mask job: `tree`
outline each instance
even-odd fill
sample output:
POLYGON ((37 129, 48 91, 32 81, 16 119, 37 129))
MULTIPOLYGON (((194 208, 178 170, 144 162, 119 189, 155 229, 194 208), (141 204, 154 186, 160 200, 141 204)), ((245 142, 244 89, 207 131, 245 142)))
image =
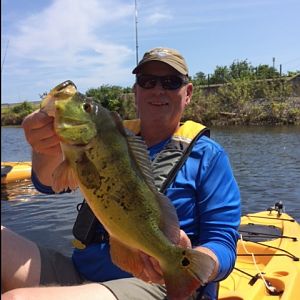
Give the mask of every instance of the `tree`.
POLYGON ((123 88, 119 86, 111 85, 103 85, 97 88, 93 88, 89 89, 86 93, 86 96, 91 97, 93 97, 95 101, 99 103, 104 107, 111 111, 118 111, 121 115, 124 109, 123 106, 124 95, 129 93, 131 92, 131 88, 123 88))
POLYGON ((253 68, 251 64, 247 60, 245 60, 240 61, 236 60, 231 64, 229 68, 230 70, 230 75, 231 79, 237 79, 252 78, 253 76, 253 68))
POLYGON ((265 64, 261 65, 260 65, 256 68, 256 74, 255 74, 257 79, 270 79, 275 77, 279 77, 280 75, 278 71, 273 67, 271 67, 265 64))
POLYGON ((227 66, 217 66, 214 72, 210 78, 209 83, 212 84, 221 84, 229 82, 231 78, 230 73, 230 71, 227 66))
POLYGON ((206 85, 208 82, 207 83, 207 78, 204 72, 200 72, 196 73, 192 79, 194 84, 202 85, 206 85))

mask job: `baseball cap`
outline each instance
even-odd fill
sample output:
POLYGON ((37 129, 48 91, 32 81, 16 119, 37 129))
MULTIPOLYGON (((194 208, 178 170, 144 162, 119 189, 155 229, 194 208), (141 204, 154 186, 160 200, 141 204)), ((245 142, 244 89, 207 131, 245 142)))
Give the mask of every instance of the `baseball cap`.
POLYGON ((132 71, 133 75, 138 73, 140 68, 146 63, 150 61, 160 61, 165 63, 169 65, 175 69, 180 73, 184 75, 188 75, 188 68, 184 58, 183 57, 177 50, 169 48, 159 47, 158 48, 154 48, 150 50, 145 53, 142 59, 138 64, 132 71))

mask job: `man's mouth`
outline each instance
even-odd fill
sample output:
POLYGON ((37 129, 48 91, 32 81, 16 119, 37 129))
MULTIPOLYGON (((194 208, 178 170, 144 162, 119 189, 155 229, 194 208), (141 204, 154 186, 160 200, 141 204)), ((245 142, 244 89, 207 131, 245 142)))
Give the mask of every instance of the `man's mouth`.
POLYGON ((155 102, 150 102, 149 104, 153 105, 154 106, 167 106, 168 104, 169 103, 155 102))

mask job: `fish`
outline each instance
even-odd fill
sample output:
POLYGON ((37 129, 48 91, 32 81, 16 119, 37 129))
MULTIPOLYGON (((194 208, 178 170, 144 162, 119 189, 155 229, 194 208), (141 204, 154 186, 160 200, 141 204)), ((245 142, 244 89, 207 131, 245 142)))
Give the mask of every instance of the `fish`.
POLYGON ((122 269, 133 274, 140 274, 143 266, 139 253, 142 252, 156 259, 161 267, 168 299, 175 300, 185 300, 201 285, 206 284, 213 271, 215 263, 210 256, 190 248, 185 248, 179 245, 180 235, 179 223, 175 208, 169 198, 159 192, 155 186, 147 147, 142 138, 135 135, 124 127, 121 117, 115 112, 109 111, 100 104, 73 89, 75 85, 68 83, 63 87, 52 91, 53 106, 46 103, 43 107, 49 106, 47 112, 54 115, 54 128, 61 142, 64 160, 53 173, 53 190, 58 193, 70 188, 69 181, 77 182, 80 190, 94 214, 103 225, 109 234, 110 252, 113 263, 122 269), (64 93, 64 88, 69 90, 64 93))

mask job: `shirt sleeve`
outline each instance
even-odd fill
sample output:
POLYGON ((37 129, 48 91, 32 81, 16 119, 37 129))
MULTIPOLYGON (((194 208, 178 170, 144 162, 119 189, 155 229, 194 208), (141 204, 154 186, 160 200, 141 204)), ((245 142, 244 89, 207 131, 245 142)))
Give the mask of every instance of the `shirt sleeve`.
POLYGON ((32 182, 35 188, 40 192, 46 194, 54 194, 54 192, 50 186, 47 186, 41 183, 38 178, 34 171, 32 169, 31 178, 32 182))
MULTIPOLYGON (((41 183, 38 178, 34 171, 32 169, 31 175, 31 179, 34 186, 39 192, 46 194, 55 194, 55 193, 51 187, 52 186, 48 186, 41 183)), ((68 190, 59 193, 59 194, 68 193, 72 191, 69 188, 68 190)))
POLYGON ((233 174, 227 154, 222 148, 213 149, 213 154, 209 153, 207 157, 203 159, 205 163, 201 165, 201 173, 204 175, 200 177, 197 188, 199 192, 200 228, 200 244, 212 250, 219 260, 219 271, 215 280, 218 281, 223 279, 230 273, 234 266, 236 257, 236 246, 238 238, 238 228, 240 221, 241 214, 240 209, 240 194, 238 186, 233 174))

